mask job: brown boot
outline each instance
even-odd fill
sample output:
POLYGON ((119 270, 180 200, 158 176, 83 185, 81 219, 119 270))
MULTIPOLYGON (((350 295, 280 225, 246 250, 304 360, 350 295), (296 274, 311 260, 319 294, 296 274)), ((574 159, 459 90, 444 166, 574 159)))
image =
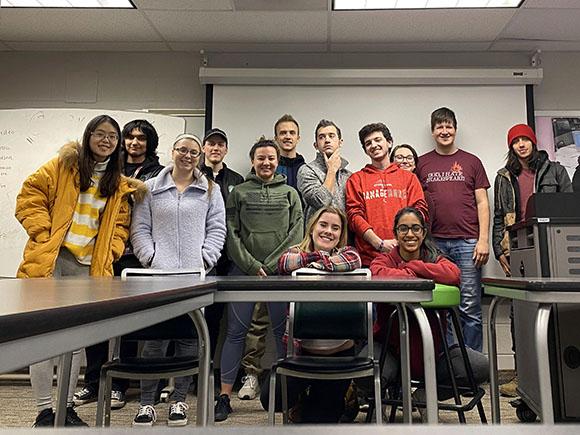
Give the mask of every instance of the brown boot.
POLYGON ((499 386, 499 392, 501 396, 508 397, 518 397, 517 388, 518 384, 518 380, 517 376, 513 377, 510 381, 499 386))

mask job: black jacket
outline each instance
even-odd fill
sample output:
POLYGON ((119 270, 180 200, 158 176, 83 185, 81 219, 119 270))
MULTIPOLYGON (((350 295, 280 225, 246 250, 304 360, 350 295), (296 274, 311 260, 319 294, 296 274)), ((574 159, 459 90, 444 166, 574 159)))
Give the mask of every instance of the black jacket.
MULTIPOLYGON (((212 168, 204 164, 203 157, 200 160, 199 168, 207 177, 215 182, 220 188, 220 190, 225 204, 229 195, 235 186, 244 182, 244 178, 236 172, 228 168, 224 162, 222 170, 220 170, 215 178, 214 177, 212 168)), ((232 265, 233 264, 227 255, 227 248, 225 243, 216 266, 216 272, 218 276, 226 276, 232 265)))
POLYGON ((124 174, 129 177, 138 179, 144 182, 145 181, 158 175, 160 171, 164 168, 159 162, 159 157, 155 155, 151 155, 146 157, 145 161, 141 165, 137 165, 129 164, 125 161, 124 168, 124 174))
MULTIPOLYGON (((493 250, 496 258, 503 254, 509 257, 509 239, 506 227, 514 224, 522 219, 520 207, 520 193, 516 175, 510 172, 505 166, 499 170, 495 179, 494 192, 494 211, 492 237, 493 250)), ((563 192, 572 192, 572 186, 565 168, 558 163, 550 161, 546 152, 542 150, 540 154, 541 161, 534 180, 534 192, 548 193, 563 192)))
POLYGON ((576 192, 580 192, 580 157, 578 157, 578 161, 579 165, 576 168, 572 181, 573 191, 576 192))

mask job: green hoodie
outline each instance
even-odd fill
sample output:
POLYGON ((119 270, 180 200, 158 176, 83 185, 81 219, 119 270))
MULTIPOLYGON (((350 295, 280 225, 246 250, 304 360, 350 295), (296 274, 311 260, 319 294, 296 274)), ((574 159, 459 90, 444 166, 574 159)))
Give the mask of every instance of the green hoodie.
POLYGON ((239 268, 248 275, 256 275, 261 267, 269 275, 276 274, 278 261, 282 253, 289 248, 301 242, 303 235, 303 213, 300 199, 296 190, 286 184, 286 177, 277 173, 272 180, 266 182, 254 174, 249 174, 244 183, 235 186, 227 199, 226 212, 228 234, 227 239, 227 247, 228 255, 239 268))

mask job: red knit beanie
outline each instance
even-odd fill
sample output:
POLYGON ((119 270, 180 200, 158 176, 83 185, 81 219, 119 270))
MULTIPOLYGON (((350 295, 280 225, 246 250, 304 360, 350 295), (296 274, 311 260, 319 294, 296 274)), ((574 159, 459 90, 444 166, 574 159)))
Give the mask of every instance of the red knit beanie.
POLYGON ((517 124, 512 127, 508 132, 507 137, 508 147, 510 147, 515 139, 519 137, 525 137, 529 139, 534 145, 537 145, 537 140, 534 132, 531 127, 525 124, 517 124))

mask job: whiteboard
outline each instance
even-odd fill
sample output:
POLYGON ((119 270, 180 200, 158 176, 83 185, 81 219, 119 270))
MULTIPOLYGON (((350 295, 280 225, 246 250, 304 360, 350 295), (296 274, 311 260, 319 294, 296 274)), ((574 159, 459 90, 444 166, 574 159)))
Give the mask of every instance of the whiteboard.
POLYGON ((81 140, 86 124, 93 118, 101 114, 111 115, 122 126, 133 119, 146 119, 154 125, 159 135, 158 153, 162 163, 166 163, 174 138, 185 130, 185 119, 141 112, 132 112, 97 109, 20 109, 18 110, 0 110, 0 211, 0 259, 0 276, 14 276, 20 263, 27 235, 14 216, 16 197, 25 178, 47 161, 54 157, 62 145, 71 140, 81 140))
MULTIPOLYGON (((249 149, 259 136, 274 137, 273 127, 276 120, 285 113, 292 114, 300 124, 300 140, 297 150, 309 162, 315 157, 314 140, 314 130, 320 119, 325 118, 333 121, 341 128, 344 140, 342 154, 350 163, 348 167, 354 173, 371 161, 364 153, 358 138, 358 132, 363 125, 374 122, 383 122, 389 127, 395 144, 407 143, 412 145, 420 155, 432 150, 434 145, 430 130, 430 113, 441 106, 449 107, 456 113, 458 124, 456 143, 459 147, 478 156, 482 161, 491 185, 489 190, 490 210, 493 214, 493 184, 497 170, 504 165, 507 152, 507 130, 515 124, 527 122, 525 85, 387 86, 347 86, 216 85, 213 88, 212 125, 225 130, 229 137, 229 153, 226 159, 228 165, 243 175, 247 174, 250 165, 248 154, 249 149)), ((492 254, 484 273, 488 275, 503 275, 492 254)))

